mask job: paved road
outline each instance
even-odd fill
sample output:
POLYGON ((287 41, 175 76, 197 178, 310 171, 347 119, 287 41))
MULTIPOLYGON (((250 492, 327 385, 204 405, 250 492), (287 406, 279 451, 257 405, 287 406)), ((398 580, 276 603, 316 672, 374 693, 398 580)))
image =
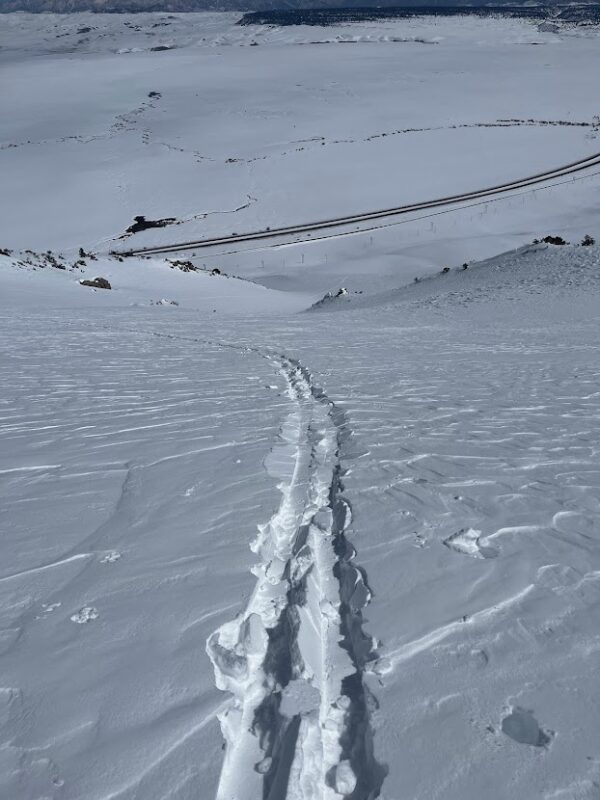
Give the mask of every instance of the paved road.
POLYGON ((274 239, 296 234, 309 234, 326 229, 358 224, 382 218, 398 216, 417 211, 436 208, 481 198, 497 195, 537 184, 592 168, 600 166, 600 152, 560 167, 506 183, 469 192, 417 203, 330 219, 277 228, 271 228, 245 233, 235 233, 224 236, 177 243, 137 248, 125 251, 110 251, 121 256, 129 256, 163 254, 258 240, 274 239))

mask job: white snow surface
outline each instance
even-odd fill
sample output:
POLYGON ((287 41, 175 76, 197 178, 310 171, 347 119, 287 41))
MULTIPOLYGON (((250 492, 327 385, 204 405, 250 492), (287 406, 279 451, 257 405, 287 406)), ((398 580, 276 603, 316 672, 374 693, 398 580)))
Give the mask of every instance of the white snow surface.
POLYGON ((474 189, 573 161, 599 149, 595 89, 599 30, 566 26, 551 34, 523 21, 427 18, 312 29, 235 27, 236 14, 2 16, 0 66, 7 79, 0 122, 2 186, 0 281, 0 796, 15 800, 337 800, 515 800, 593 800, 600 784, 600 726, 596 700, 600 658, 600 245, 579 246, 585 233, 600 239, 597 175, 585 171, 553 186, 409 217, 366 232, 333 231, 320 241, 260 243, 159 257, 119 260, 108 251, 299 222, 474 189), (175 223, 121 238, 137 214, 175 223), (563 236, 570 245, 530 244, 549 234, 563 236), (98 276, 109 280, 111 290, 80 285, 98 276))

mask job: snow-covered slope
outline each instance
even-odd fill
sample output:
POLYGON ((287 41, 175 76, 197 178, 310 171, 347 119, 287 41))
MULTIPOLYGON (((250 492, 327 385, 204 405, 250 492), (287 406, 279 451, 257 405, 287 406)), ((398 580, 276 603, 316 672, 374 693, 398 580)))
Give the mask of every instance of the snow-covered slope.
POLYGON ((308 291, 293 295, 222 273, 218 267, 202 267, 177 258, 168 259, 132 258, 125 260, 115 257, 86 254, 85 258, 68 259, 60 254, 7 251, 9 255, 0 255, 0 269, 2 273, 2 289, 5 303, 32 308, 64 307, 79 308, 103 308, 137 306, 159 306, 233 315, 258 313, 267 314, 293 312, 303 309, 314 294, 308 291), (83 285, 84 281, 92 282, 99 277, 108 281, 110 288, 106 289, 83 285))
POLYGON ((339 310, 393 307, 411 313, 419 313, 424 310, 438 310, 445 315, 453 312, 455 306, 468 307, 472 304, 485 303, 492 304, 496 314, 510 315, 510 303, 535 301, 536 315, 541 315, 543 308, 550 305, 559 313, 571 314, 574 297, 580 303, 594 305, 600 288, 600 262, 598 248, 594 246, 554 245, 542 242, 509 251, 481 262, 467 263, 452 269, 446 267, 436 274, 415 278, 413 282, 390 291, 366 295, 346 292, 319 302, 311 310, 339 310))
MULTIPOLYGON (((258 229, 393 206, 476 189, 565 164, 599 151, 596 91, 597 28, 562 26, 558 32, 540 32, 536 24, 527 21, 427 18, 323 27, 236 26, 236 15, 207 13, 194 15, 143 15, 3 16, 0 38, 5 104, 11 111, 0 120, 0 169, 10 192, 3 214, 0 247, 41 250, 85 248, 104 251, 258 229), (138 215, 174 223, 120 238, 138 215)), ((583 173, 559 187, 534 189, 514 197, 416 221, 357 238, 349 246, 335 240, 289 253, 225 254, 223 264, 227 273, 256 276, 289 273, 290 266, 336 262, 354 272, 367 255, 370 271, 398 272, 408 250, 414 263, 416 247, 426 269, 446 252, 462 261, 483 258, 557 229, 581 237, 589 226, 586 209, 593 207, 599 177, 583 173), (422 247, 442 245, 435 255, 422 247)))
MULTIPOLYGON (((146 307, 69 309, 32 309, 24 294, 3 307, 4 414, 2 482, 6 505, 4 593, 5 790, 10 797, 106 797, 109 768, 111 797, 213 797, 221 758, 216 714, 228 708, 232 683, 220 677, 216 690, 205 641, 221 675, 231 670, 216 652, 213 632, 256 606, 257 585, 277 587, 273 555, 264 536, 256 556, 248 548, 257 528, 286 518, 288 461, 295 449, 304 460, 320 440, 310 386, 287 391, 278 353, 307 365, 345 421, 337 458, 352 521, 347 533, 371 600, 361 626, 375 641, 376 655, 338 674, 335 640, 323 654, 328 683, 317 683, 310 639, 303 643, 288 678, 267 679, 260 703, 290 697, 280 728, 266 721, 253 755, 231 757, 220 797, 259 785, 278 754, 276 731, 326 710, 325 700, 355 668, 370 702, 363 742, 375 741, 374 762, 348 745, 303 769, 297 759, 320 751, 306 726, 289 770, 289 791, 334 770, 333 786, 381 787, 382 797, 477 797, 484 788, 491 797, 593 797, 597 719, 589 703, 598 666, 598 468, 598 248, 548 247, 505 257, 399 290, 381 306, 271 319, 239 317, 224 325, 207 311, 168 313, 146 307), (302 684, 320 689, 315 700, 298 693, 302 684)), ((324 549, 321 582, 333 568, 326 530, 321 522, 310 530, 324 549)), ((318 612, 307 617, 309 627, 317 621, 335 585, 315 587, 318 612)), ((247 641, 257 665, 270 663, 255 632, 247 641)), ((327 498, 289 507, 310 518, 327 498)), ((298 549, 292 522, 292 540, 279 543, 277 560, 298 549)), ((348 689, 351 707, 365 696, 348 689)), ((344 631, 335 612, 327 624, 344 631)), ((333 730, 346 731, 343 711, 333 730)))
POLYGON ((353 206, 470 182, 475 183, 595 146, 591 90, 597 30, 538 34, 528 23, 420 20, 360 27, 358 46, 306 45, 306 31, 234 29, 227 14, 196 17, 179 52, 114 53, 139 41, 162 16, 145 16, 139 31, 122 31, 128 18, 108 21, 88 49, 34 56, 44 27, 25 16, 18 50, 0 50, 15 110, 1 120, 12 144, 0 152, 5 185, 0 262, 0 796, 15 800, 255 800, 364 800, 595 799, 600 781, 600 727, 594 702, 600 653, 600 389, 600 246, 578 244, 586 233, 598 239, 597 175, 582 175, 561 185, 370 231, 307 243, 119 260, 109 248, 214 230, 319 213, 342 202, 353 206), (493 128, 494 160, 487 129, 453 128, 461 120, 524 115, 531 107, 560 119, 590 119, 585 127, 528 125, 493 128), (399 145, 367 155, 371 132, 422 125, 435 127, 438 144, 399 145), (337 125, 354 141, 288 152, 290 142, 307 134, 338 138, 337 125), (177 222, 122 238, 134 215, 177 222), (513 94, 485 92, 485 75, 516 85, 513 94), (390 43, 388 35, 444 38, 436 45, 390 43), (126 116, 140 90, 163 93, 126 116), (192 169, 191 143, 215 159, 192 169), (566 237, 570 245, 528 244, 549 234, 566 237), (45 95, 43 81, 55 81, 63 100, 45 95), (225 153, 242 153, 248 162, 225 164, 225 153), (347 144, 349 157, 320 156, 347 144), (111 289, 81 285, 101 276, 111 289), (362 167, 343 183, 348 162, 362 167), (260 35, 263 48, 241 47, 260 35), (373 115, 361 103, 372 92, 373 115))

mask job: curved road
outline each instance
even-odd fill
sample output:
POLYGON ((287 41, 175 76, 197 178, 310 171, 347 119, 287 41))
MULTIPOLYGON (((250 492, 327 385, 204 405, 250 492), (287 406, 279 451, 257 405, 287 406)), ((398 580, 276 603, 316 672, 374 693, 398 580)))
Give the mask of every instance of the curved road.
POLYGON ((293 234, 306 233, 383 218, 402 215, 416 211, 430 209, 499 194, 534 185, 594 167, 600 166, 600 152, 588 157, 551 170, 532 175, 522 179, 466 193, 448 196, 428 201, 347 216, 277 228, 270 228, 258 231, 190 241, 168 245, 151 246, 123 251, 111 251, 111 254, 128 257, 140 255, 163 254, 235 243, 265 239, 271 239, 293 234))

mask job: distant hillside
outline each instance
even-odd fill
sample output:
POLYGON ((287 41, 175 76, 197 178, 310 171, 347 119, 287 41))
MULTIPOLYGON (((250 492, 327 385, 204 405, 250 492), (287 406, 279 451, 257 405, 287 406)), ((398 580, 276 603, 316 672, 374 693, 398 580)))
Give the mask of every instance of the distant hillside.
MULTIPOLYGON (((326 14, 328 9, 390 8, 399 6, 397 0, 366 0, 328 0, 324 3, 319 0, 0 0, 0 12, 25 11, 35 13, 68 13, 86 11, 101 13, 130 13, 154 11, 161 12, 188 12, 208 10, 235 11, 257 11, 261 12, 281 10, 295 11, 303 9, 317 9, 326 14)), ((402 4, 402 8, 416 8, 441 9, 450 6, 481 8, 487 4, 470 0, 455 0, 451 4, 445 0, 408 0, 402 4)), ((549 6, 555 7, 558 3, 550 2, 536 5, 527 3, 516 7, 524 10, 543 9, 549 6)), ((495 6, 515 6, 514 2, 496 0, 495 6)), ((591 7, 584 5, 569 5, 570 9, 582 9, 591 7)))
POLYGON ((16 11, 22 11, 34 13, 68 13, 88 11, 100 13, 130 13, 155 11, 160 12, 183 12, 207 10, 230 10, 240 8, 240 4, 234 1, 230 3, 228 0, 61 0, 0 0, 0 12, 5 13, 16 11))

